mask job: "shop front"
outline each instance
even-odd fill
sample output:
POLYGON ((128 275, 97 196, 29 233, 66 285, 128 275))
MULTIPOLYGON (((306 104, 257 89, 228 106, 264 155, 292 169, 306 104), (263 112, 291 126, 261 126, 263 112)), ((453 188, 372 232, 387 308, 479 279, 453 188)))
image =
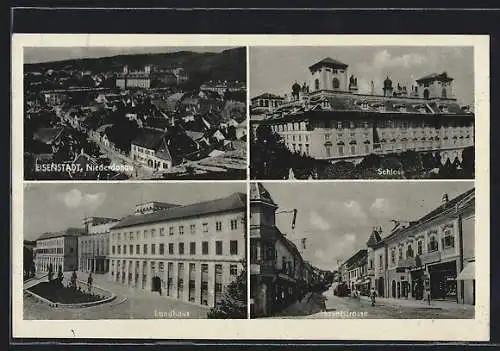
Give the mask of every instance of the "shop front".
POLYGON ((456 260, 446 262, 428 265, 428 271, 430 275, 430 287, 431 299, 440 300, 450 300, 457 301, 457 269, 456 260))

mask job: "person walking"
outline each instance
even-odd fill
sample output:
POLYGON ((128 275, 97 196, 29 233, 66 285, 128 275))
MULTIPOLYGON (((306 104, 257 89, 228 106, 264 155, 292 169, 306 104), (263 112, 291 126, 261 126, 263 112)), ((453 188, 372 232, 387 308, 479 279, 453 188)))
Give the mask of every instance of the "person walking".
POLYGON ((92 293, 92 286, 93 282, 92 273, 89 273, 88 279, 87 282, 88 292, 91 293, 92 293))
POLYGON ((70 286, 76 291, 77 287, 77 278, 76 271, 74 270, 71 277, 71 282, 70 286))
POLYGON ((370 295, 371 299, 371 305, 374 306, 375 306, 376 293, 375 288, 372 288, 371 291, 370 295))

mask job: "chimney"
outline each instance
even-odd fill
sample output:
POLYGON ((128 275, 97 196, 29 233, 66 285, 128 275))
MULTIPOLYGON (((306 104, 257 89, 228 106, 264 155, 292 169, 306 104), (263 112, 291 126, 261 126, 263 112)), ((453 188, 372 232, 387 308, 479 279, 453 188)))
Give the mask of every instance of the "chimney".
POLYGON ((444 193, 442 197, 442 204, 445 205, 448 203, 449 199, 448 194, 446 193, 444 193))

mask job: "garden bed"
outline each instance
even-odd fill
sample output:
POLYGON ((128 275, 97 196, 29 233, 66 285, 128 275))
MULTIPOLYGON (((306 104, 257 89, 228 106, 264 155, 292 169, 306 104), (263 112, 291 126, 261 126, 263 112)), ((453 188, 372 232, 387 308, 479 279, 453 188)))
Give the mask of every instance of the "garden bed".
POLYGON ((62 287, 53 283, 43 282, 27 289, 30 292, 54 303, 67 304, 81 304, 98 302, 104 300, 109 296, 102 295, 95 293, 92 294, 85 291, 62 286, 62 287))

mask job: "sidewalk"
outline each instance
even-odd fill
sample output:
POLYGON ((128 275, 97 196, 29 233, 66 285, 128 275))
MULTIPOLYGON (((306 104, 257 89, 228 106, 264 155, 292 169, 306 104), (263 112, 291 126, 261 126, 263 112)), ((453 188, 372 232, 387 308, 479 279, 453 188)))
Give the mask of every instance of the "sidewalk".
MULTIPOLYGON (((384 298, 376 297, 376 305, 384 305, 396 307, 403 307, 421 309, 426 309, 445 310, 452 311, 450 310, 472 311, 475 309, 475 305, 460 304, 455 302, 449 301, 431 300, 430 305, 428 304, 427 300, 398 299, 392 298, 384 298)), ((365 300, 370 301, 370 297, 366 296, 360 296, 360 298, 365 300)))

